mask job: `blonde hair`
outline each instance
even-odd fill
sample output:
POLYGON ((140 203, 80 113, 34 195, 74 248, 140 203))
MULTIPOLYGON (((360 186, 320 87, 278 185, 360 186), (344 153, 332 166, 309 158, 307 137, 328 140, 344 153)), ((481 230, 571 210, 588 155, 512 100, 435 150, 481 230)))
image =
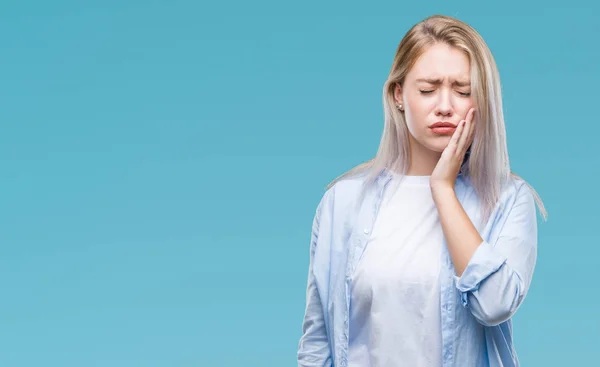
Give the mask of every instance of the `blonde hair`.
MULTIPOLYGON (((388 169, 405 176, 410 163, 409 134, 404 115, 395 108, 394 91, 396 84, 402 85, 409 71, 418 59, 429 46, 438 43, 444 43, 466 52, 471 64, 471 85, 472 97, 477 110, 478 125, 468 159, 461 172, 469 178, 482 204, 482 216, 487 219, 499 199, 503 184, 512 176, 521 179, 510 170, 502 103, 500 79, 498 70, 492 54, 482 37, 469 25, 452 17, 441 15, 435 15, 425 19, 412 27, 402 39, 397 49, 390 72, 383 88, 384 127, 378 151, 374 158, 355 167, 333 180, 326 188, 331 188, 337 181, 352 175, 366 172, 369 173, 365 184, 372 183, 383 169, 388 169)), ((542 215, 546 220, 547 213, 540 198, 534 189, 527 183, 542 215)))

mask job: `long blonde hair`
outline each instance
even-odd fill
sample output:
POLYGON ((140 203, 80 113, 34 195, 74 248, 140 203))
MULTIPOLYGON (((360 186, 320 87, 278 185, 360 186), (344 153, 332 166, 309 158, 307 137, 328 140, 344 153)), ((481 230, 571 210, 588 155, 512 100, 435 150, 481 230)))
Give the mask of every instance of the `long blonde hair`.
MULTIPOLYGON (((481 36, 469 25, 452 17, 441 15, 435 15, 425 19, 412 27, 402 39, 397 49, 390 72, 383 88, 384 127, 378 151, 374 158, 355 167, 333 180, 327 188, 331 187, 339 180, 356 174, 368 172, 365 184, 372 183, 381 170, 388 169, 404 175, 410 163, 409 134, 404 115, 395 108, 394 91, 396 84, 403 85, 406 76, 417 60, 428 47, 436 43, 444 43, 466 52, 471 64, 471 90, 478 117, 477 129, 467 162, 462 169, 463 174, 468 176, 482 204, 482 216, 487 219, 499 199, 503 184, 512 176, 518 178, 510 169, 502 104, 500 77, 493 55, 481 36)), ((534 189, 528 184, 544 220, 547 216, 543 203, 534 189)))

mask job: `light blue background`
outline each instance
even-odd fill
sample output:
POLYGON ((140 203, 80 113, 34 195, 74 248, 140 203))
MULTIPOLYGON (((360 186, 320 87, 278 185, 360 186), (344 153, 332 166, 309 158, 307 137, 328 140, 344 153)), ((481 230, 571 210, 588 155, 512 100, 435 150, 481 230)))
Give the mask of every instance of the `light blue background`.
POLYGON ((600 76, 598 72, 598 12, 572 0, 561 5, 523 2, 503 3, 391 2, 228 2, 207 4, 195 1, 3 1, 0 10, 0 366, 45 366, 294 366, 304 306, 311 218, 327 183, 341 173, 375 154, 382 128, 381 91, 399 41, 408 28, 431 13, 454 15, 476 27, 496 55, 502 78, 512 168, 537 188, 550 213, 549 222, 540 224, 538 264, 530 294, 514 320, 516 345, 523 366, 584 366, 597 360, 599 316, 598 257, 598 117, 600 76))

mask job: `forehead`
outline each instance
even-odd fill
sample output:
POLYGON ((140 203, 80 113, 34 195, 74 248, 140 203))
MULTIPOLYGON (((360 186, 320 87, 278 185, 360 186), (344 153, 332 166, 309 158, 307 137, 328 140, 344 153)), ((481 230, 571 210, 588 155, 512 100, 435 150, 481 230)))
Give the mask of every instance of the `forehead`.
POLYGON ((468 57, 465 52, 457 48, 442 43, 438 43, 426 49, 422 55, 417 60, 406 77, 411 79, 426 78, 448 78, 452 80, 461 79, 468 79, 470 76, 470 62, 468 57))

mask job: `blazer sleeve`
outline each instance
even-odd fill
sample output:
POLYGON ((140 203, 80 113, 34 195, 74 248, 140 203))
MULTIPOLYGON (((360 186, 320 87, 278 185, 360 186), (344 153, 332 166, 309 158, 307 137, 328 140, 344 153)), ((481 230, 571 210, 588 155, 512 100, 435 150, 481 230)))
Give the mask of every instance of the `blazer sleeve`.
POLYGON ((302 326, 302 335, 299 342, 297 356, 299 367, 330 367, 332 363, 331 351, 325 323, 321 299, 313 271, 315 251, 319 237, 319 226, 326 198, 328 193, 326 193, 321 200, 318 206, 313 220, 310 244, 308 278, 306 292, 306 306, 302 326))
POLYGON ((482 324, 486 326, 496 326, 510 319, 516 312, 524 300, 530 286, 536 262, 537 252, 537 221, 535 204, 531 190, 526 184, 522 183, 516 192, 512 205, 509 209, 496 240, 493 244, 483 241, 473 255, 464 271, 460 277, 455 276, 456 286, 460 293, 463 306, 468 308, 475 318, 482 324))

